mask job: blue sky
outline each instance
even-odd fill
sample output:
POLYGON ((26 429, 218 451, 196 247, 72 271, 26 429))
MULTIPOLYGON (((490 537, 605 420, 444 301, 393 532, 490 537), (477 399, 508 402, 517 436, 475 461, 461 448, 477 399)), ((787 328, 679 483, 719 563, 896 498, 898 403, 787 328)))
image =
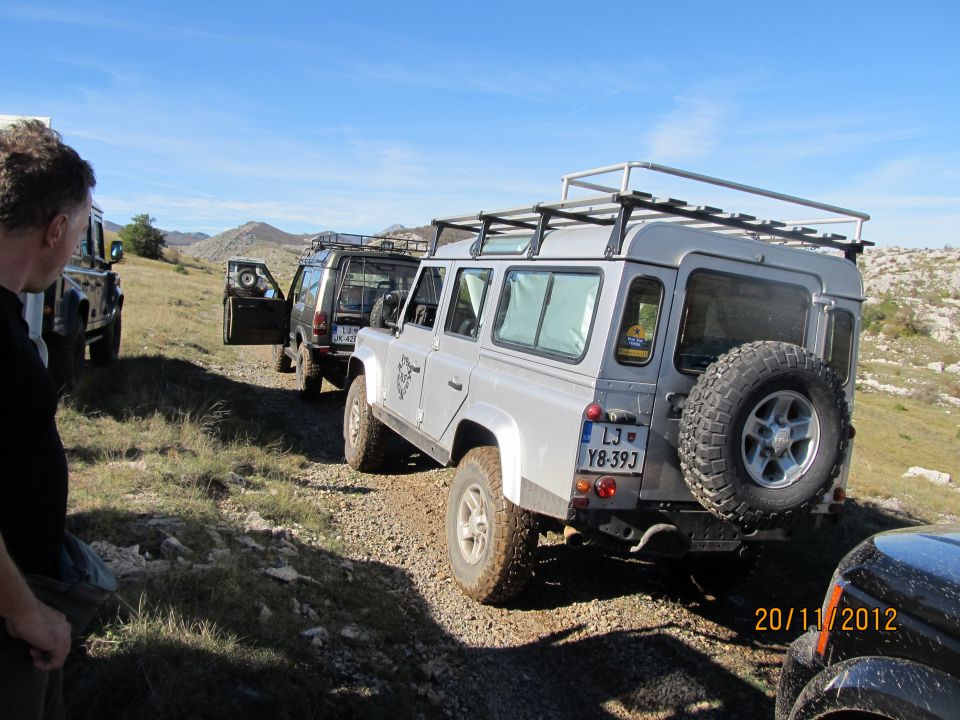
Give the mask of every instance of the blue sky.
MULTIPOLYGON (((216 233, 256 219, 293 233, 332 229, 373 233, 393 223, 423 225, 435 217, 516 206, 558 198, 562 173, 629 160, 649 160, 870 212, 863 236, 880 244, 935 247, 960 244, 960 13, 956 2, 772 3, 450 3, 308 2, 18 3, 0 5, 0 114, 44 115, 96 167, 98 199, 108 219, 123 224, 135 213, 149 212, 163 229, 216 233)), ((747 212, 758 208, 650 175, 636 187, 747 212)))

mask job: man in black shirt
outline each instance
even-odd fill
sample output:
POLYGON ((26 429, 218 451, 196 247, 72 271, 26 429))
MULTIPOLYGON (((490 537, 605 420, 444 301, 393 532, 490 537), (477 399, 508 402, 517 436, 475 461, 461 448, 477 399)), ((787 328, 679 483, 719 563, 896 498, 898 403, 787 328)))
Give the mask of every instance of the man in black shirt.
POLYGON ((62 143, 59 135, 34 120, 0 131, 0 395, 7 418, 0 440, 0 671, 0 716, 15 718, 53 718, 63 716, 60 669, 70 648, 70 627, 62 614, 38 601, 24 580, 24 574, 35 573, 56 577, 63 537, 67 497, 67 464, 55 422, 56 392, 34 344, 30 341, 17 293, 43 291, 57 278, 87 229, 95 178, 92 168, 71 148, 62 143))

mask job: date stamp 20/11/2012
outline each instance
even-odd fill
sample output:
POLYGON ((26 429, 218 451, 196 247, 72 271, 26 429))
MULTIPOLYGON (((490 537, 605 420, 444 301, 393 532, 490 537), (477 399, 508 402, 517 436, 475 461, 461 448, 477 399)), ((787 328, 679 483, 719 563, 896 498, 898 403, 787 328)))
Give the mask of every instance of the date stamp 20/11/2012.
POLYGON ((859 607, 832 608, 826 615, 822 608, 811 609, 805 608, 796 608, 762 607, 755 610, 755 630, 759 632, 788 632, 792 630, 805 630, 812 626, 819 631, 825 628, 830 631, 855 632, 873 632, 896 631, 897 610, 893 607, 884 609, 859 607))

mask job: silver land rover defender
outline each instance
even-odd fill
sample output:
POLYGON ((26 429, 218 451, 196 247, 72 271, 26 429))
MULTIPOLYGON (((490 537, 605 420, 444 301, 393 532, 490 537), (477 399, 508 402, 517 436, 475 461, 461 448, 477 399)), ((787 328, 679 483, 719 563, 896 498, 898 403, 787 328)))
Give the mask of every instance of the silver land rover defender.
POLYGON ((650 163, 630 162, 564 176, 560 201, 434 221, 435 236, 408 297, 385 296, 394 313, 386 329, 361 329, 350 364, 344 427, 346 461, 355 469, 374 472, 382 462, 387 427, 440 462, 458 467, 449 492, 446 531, 451 572, 465 593, 480 602, 500 602, 518 593, 530 577, 539 531, 561 527, 568 538, 607 537, 640 554, 719 565, 745 554, 757 542, 788 538, 793 528, 842 511, 854 433, 850 421, 863 289, 855 259, 868 243, 861 240, 864 213, 650 163), (717 186, 749 203, 777 201, 806 218, 776 221, 631 190, 631 171, 664 173, 689 184, 717 186), (441 234, 451 229, 471 231, 475 238, 441 246, 441 234), (851 223, 851 238, 814 229, 825 223, 851 223))

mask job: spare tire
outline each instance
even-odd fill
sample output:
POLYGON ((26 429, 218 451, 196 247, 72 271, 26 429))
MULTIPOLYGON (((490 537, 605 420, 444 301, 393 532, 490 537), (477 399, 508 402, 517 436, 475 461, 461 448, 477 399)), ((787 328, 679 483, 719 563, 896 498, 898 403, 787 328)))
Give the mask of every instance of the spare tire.
POLYGON ((785 527, 794 523, 813 508, 841 471, 848 444, 849 411, 840 378, 826 362, 803 347, 783 342, 763 341, 742 345, 721 356, 706 369, 688 396, 680 423, 678 450, 685 481, 697 500, 713 514, 749 529, 785 527))
POLYGON ((384 329, 388 327, 387 322, 387 318, 384 312, 384 299, 382 295, 376 301, 372 307, 369 318, 369 326, 373 328, 384 329))

